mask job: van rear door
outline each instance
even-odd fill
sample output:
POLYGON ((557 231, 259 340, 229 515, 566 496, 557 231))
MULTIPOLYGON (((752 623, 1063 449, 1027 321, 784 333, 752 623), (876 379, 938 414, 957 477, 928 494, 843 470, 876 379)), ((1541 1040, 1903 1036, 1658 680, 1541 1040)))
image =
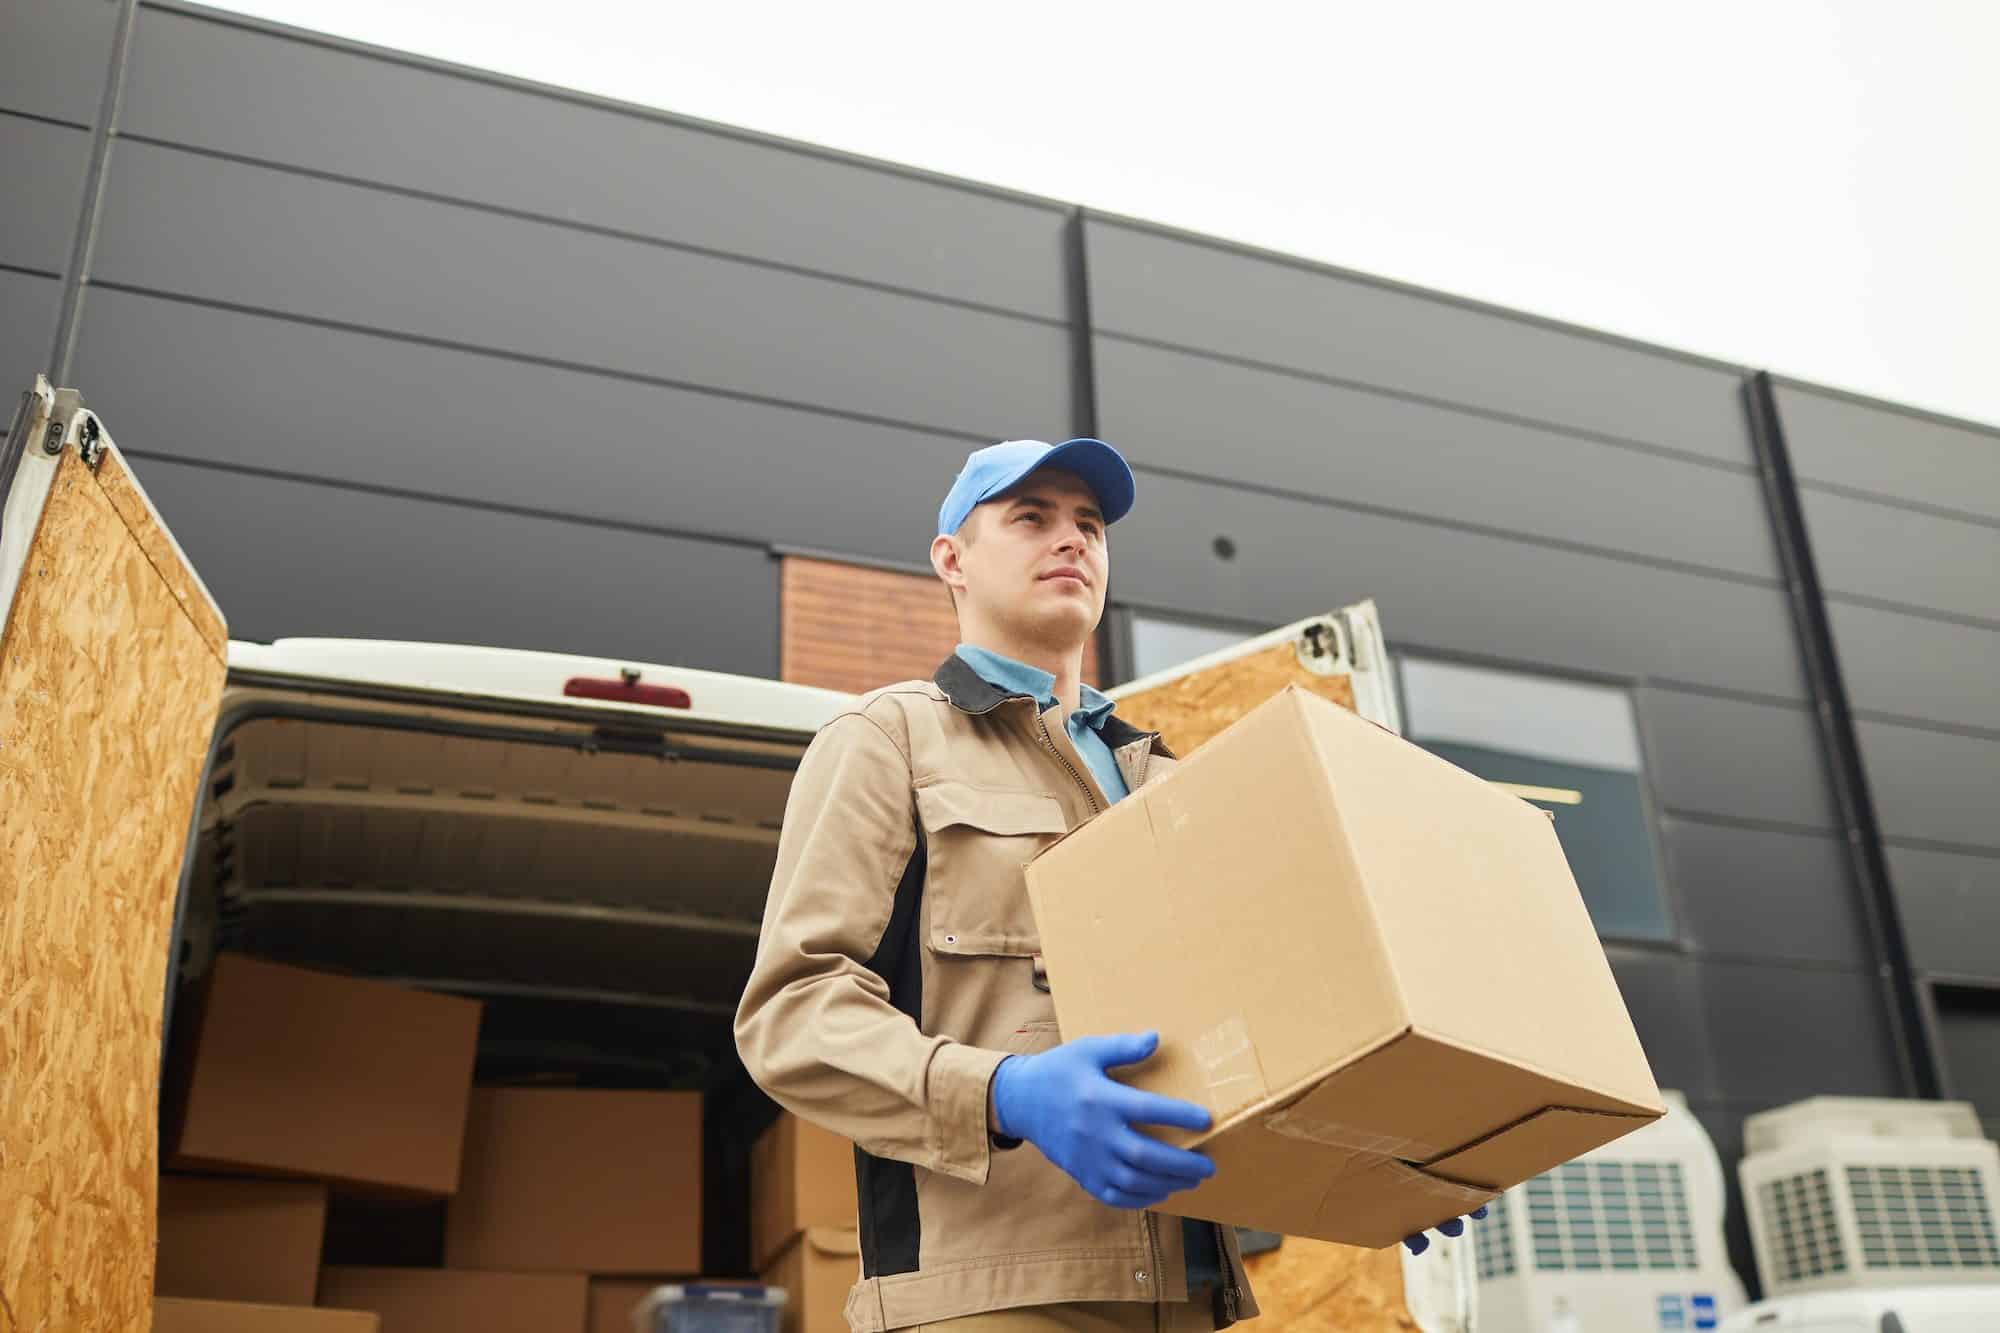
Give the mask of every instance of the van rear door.
POLYGON ((73 390, 54 390, 38 375, 0 444, 0 817, 0 1236, 0 1289, 10 1328, 146 1329, 150 1325, 156 1205, 158 1092, 167 963, 180 865, 225 675, 227 632, 222 616, 99 421, 73 390))

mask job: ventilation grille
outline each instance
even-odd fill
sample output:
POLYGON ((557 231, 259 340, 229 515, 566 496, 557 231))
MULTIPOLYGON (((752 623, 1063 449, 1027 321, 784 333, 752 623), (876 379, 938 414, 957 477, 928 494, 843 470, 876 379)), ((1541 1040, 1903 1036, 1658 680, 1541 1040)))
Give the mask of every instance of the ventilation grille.
POLYGON ((1967 1168, 1907 1166, 1847 1166, 1846 1176, 1853 1203, 1863 1262, 1867 1268, 1959 1269, 2000 1268, 2000 1241, 1996 1241, 1992 1207, 1977 1171, 1967 1168))
POLYGON ((1759 1189, 1770 1242, 1782 1282, 1790 1283, 1848 1270, 1841 1244, 1826 1170, 1816 1169, 1808 1173, 1769 1180, 1759 1189))
POLYGON ((1488 1204, 1488 1217, 1470 1224, 1474 1236, 1477 1276, 1482 1281, 1516 1274, 1517 1268, 1513 1230, 1507 1193, 1502 1193, 1488 1204))
POLYGON ((1572 1162, 1529 1181, 1525 1187, 1535 1268, 1540 1271, 1695 1270, 1698 1262, 1685 1184, 1679 1163, 1572 1162))

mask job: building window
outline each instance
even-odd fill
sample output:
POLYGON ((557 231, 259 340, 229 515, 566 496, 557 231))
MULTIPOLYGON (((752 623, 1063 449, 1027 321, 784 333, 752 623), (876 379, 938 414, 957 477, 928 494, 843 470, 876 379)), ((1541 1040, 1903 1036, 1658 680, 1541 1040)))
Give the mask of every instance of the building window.
POLYGON ((1208 623, 1135 613, 1130 618, 1132 653, 1131 678, 1135 680, 1173 668, 1199 657, 1233 646, 1257 635, 1264 630, 1231 628, 1208 623))
POLYGON ((1674 931, 1660 881, 1641 784, 1642 768, 1636 721, 1629 693, 1621 688, 1416 658, 1400 657, 1406 735, 1428 750, 1553 812, 1556 830, 1599 934, 1637 939, 1670 939, 1674 931))

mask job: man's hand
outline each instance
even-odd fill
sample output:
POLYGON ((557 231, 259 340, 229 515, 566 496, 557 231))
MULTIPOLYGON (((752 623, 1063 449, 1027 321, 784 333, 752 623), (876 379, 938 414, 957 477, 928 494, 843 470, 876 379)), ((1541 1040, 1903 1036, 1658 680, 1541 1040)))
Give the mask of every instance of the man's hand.
MULTIPOLYGON (((1448 1220, 1438 1225, 1436 1230, 1447 1237, 1457 1237, 1463 1233, 1467 1219, 1462 1217, 1448 1220)), ((1429 1236, 1421 1232, 1404 1239, 1404 1243, 1413 1255, 1421 1254, 1427 1250, 1431 1243, 1429 1236)), ((1487 1206, 1483 1205, 1468 1215, 1473 1220, 1483 1219, 1488 1214, 1487 1206)))
POLYGON ((1133 1128, 1140 1124, 1166 1125, 1189 1130, 1205 1130, 1211 1121, 1205 1107, 1133 1088, 1109 1078, 1107 1069, 1148 1060, 1157 1046, 1157 1033, 1077 1038, 1040 1054, 1008 1057, 996 1069, 990 1089, 996 1133, 1028 1140, 1099 1202, 1116 1207, 1137 1209, 1155 1206, 1171 1194, 1192 1188, 1214 1174, 1214 1165, 1205 1155, 1169 1146, 1133 1128))

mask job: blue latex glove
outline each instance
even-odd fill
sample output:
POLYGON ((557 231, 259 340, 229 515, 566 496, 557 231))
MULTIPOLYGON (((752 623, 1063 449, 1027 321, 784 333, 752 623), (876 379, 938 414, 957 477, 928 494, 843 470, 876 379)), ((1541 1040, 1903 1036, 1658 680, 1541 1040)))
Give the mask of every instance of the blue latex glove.
MULTIPOLYGON (((1431 1244, 1429 1236, 1421 1232, 1404 1239, 1404 1243, 1413 1255, 1423 1254, 1431 1244)), ((1456 1237, 1463 1234, 1466 1218, 1461 1217, 1448 1220, 1438 1225, 1436 1230, 1447 1237, 1456 1237)), ((1468 1215, 1473 1220, 1486 1218, 1488 1210, 1487 1206, 1483 1205, 1468 1215)))
POLYGON ((1122 1208, 1145 1209, 1214 1175, 1214 1163, 1204 1155, 1168 1145, 1132 1127, 1141 1124, 1165 1125, 1190 1130, 1205 1130, 1211 1121, 1205 1107, 1133 1088, 1109 1078, 1106 1070, 1147 1060, 1157 1048, 1157 1033, 1081 1037, 1039 1054, 1010 1056, 997 1067, 990 1087, 997 1134, 1029 1141, 1101 1203, 1122 1208))

